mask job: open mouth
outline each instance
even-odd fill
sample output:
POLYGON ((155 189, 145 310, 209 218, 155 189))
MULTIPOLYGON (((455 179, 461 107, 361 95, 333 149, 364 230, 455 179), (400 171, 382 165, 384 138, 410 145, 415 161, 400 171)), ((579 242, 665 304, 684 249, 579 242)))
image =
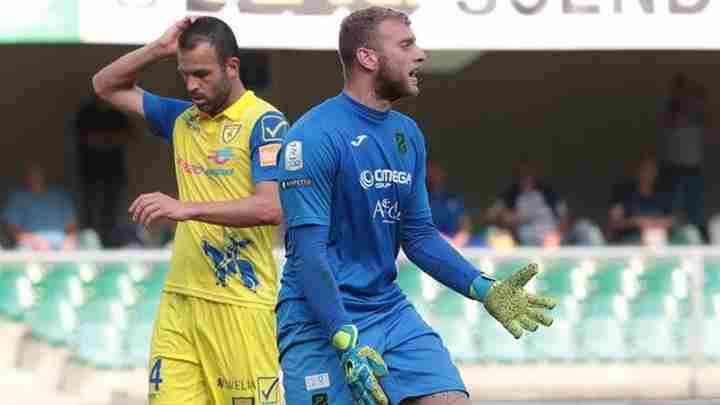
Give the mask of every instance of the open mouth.
POLYGON ((417 83, 419 80, 418 73, 419 75, 419 68, 414 68, 416 69, 412 69, 409 73, 409 76, 411 80, 417 83))

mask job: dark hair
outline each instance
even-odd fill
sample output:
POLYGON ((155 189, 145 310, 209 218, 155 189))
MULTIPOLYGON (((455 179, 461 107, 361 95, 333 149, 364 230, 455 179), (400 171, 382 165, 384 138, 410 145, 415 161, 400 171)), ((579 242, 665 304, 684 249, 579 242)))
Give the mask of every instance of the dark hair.
POLYGON ((364 47, 372 48, 376 46, 375 41, 375 32, 378 26, 385 20, 394 19, 399 21, 409 26, 411 22, 407 14, 390 8, 373 6, 356 11, 345 17, 342 22, 339 37, 339 54, 345 78, 349 78, 352 64, 354 60, 357 49, 364 47))
POLYGON ((223 21, 217 18, 204 16, 197 18, 188 28, 181 33, 178 42, 180 50, 193 50, 200 42, 208 42, 216 51, 220 64, 224 63, 227 58, 234 57, 239 57, 239 48, 234 34, 231 28, 223 21))

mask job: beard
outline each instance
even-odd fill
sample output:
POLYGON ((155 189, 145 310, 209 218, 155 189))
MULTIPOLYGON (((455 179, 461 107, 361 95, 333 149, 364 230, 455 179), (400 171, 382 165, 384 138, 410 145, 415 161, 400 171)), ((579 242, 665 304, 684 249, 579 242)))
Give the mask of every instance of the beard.
POLYGON ((215 95, 214 97, 208 99, 206 103, 197 106, 201 111, 209 115, 214 116, 222 112, 226 108, 225 104, 230 96, 232 89, 232 85, 227 75, 223 75, 217 84, 212 90, 215 95))
POLYGON ((402 98, 417 95, 417 91, 411 88, 409 82, 408 84, 407 76, 392 68, 384 57, 381 57, 380 62, 380 68, 378 71, 375 82, 376 83, 375 88, 376 94, 383 99, 393 102, 402 98))

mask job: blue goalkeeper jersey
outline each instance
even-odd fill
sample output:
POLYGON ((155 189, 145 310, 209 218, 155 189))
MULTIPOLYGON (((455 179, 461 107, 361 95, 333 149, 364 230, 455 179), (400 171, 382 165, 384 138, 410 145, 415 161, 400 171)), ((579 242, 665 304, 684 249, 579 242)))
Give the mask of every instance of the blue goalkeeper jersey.
MULTIPOLYGON (((354 321, 361 323, 367 314, 388 308, 406 299, 395 281, 397 272, 395 261, 401 245, 402 225, 405 219, 432 219, 425 182, 426 174, 426 153, 424 137, 413 119, 393 110, 382 112, 366 107, 342 93, 311 109, 293 126, 284 139, 279 165, 280 198, 288 228, 306 225, 324 225, 329 227, 328 260, 338 285, 345 308, 354 321)), ((284 270, 278 305, 290 300, 304 300, 303 288, 299 283, 298 271, 302 265, 294 253, 294 242, 286 237, 287 261, 284 270)), ((312 315, 307 305, 299 305, 296 320, 312 315)))

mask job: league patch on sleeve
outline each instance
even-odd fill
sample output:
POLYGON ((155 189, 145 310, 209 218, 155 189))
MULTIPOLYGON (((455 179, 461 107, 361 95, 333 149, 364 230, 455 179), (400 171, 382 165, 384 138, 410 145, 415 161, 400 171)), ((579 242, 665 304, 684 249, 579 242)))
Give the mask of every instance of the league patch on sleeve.
POLYGON ((288 143, 285 150, 285 169, 288 171, 295 171, 303 169, 302 142, 300 141, 293 141, 288 143))
POLYGON ((261 121, 262 131, 262 138, 263 142, 276 142, 281 141, 288 129, 289 125, 283 116, 277 113, 270 113, 262 117, 261 121))
POLYGON ((277 156, 280 149, 282 145, 278 143, 273 143, 259 147, 259 151, 260 167, 277 166, 277 156))

